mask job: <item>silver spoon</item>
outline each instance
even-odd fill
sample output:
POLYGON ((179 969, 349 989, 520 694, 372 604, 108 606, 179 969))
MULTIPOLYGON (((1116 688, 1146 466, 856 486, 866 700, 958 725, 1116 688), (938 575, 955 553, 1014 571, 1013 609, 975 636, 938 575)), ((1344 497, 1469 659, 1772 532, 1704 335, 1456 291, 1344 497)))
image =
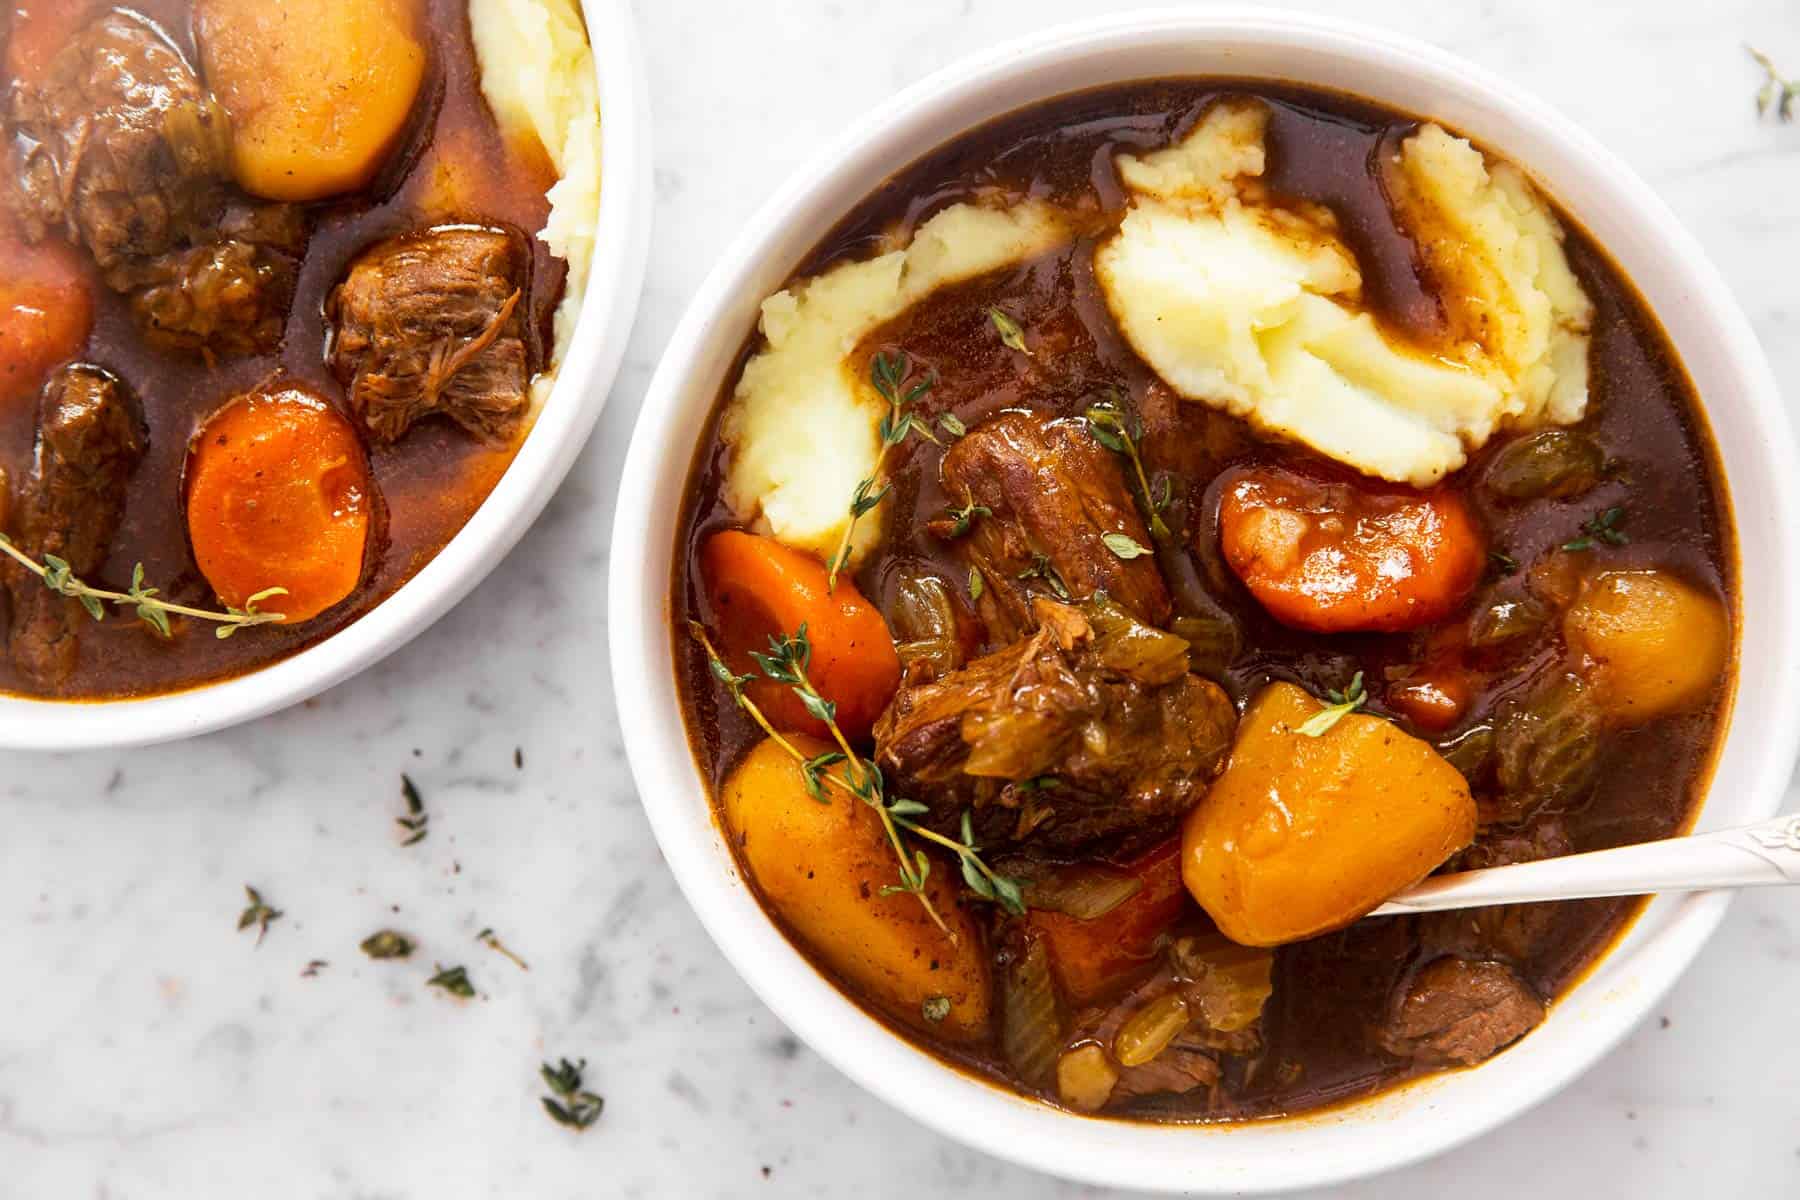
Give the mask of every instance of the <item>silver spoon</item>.
POLYGON ((1760 824, 1736 829, 1668 839, 1520 864, 1432 877, 1372 911, 1371 917, 1520 903, 1800 884, 1800 814, 1788 814, 1760 824))

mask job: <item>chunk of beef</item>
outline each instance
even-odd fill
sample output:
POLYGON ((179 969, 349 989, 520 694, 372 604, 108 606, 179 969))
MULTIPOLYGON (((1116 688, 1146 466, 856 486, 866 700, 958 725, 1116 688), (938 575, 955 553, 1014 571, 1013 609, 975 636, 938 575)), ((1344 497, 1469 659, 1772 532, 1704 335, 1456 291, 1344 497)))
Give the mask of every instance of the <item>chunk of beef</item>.
POLYGON ((116 9, 87 27, 53 61, 41 84, 16 86, 10 104, 17 167, 14 202, 33 240, 57 232, 89 249, 109 289, 129 297, 134 318, 148 340, 166 348, 210 355, 268 352, 279 343, 306 234, 305 219, 298 207, 231 202, 229 120, 180 54, 155 27, 134 13, 116 9))
MULTIPOLYGON (((1479 957, 1500 957, 1519 962, 1528 958, 1535 947, 1555 927, 1561 906, 1555 902, 1512 904, 1428 914, 1421 919, 1421 936, 1432 945, 1479 957)), ((1561 819, 1543 818, 1524 830, 1489 832, 1455 859, 1449 869, 1460 871, 1486 869, 1562 856, 1572 852, 1572 845, 1561 819)))
POLYGON ((1511 969, 1500 963, 1449 958, 1438 958, 1416 974, 1378 1035, 1379 1044, 1390 1053, 1428 1066, 1471 1065, 1485 1060, 1541 1023, 1546 1013, 1542 1003, 1511 969))
POLYGON ((335 330, 330 365, 348 392, 351 407, 377 442, 397 441, 418 419, 440 412, 480 438, 500 441, 516 430, 529 405, 528 389, 534 366, 525 302, 531 254, 519 235, 490 229, 443 227, 388 240, 362 253, 328 301, 327 315, 335 330))
POLYGON ((246 354, 271 352, 281 341, 293 292, 298 260, 279 249, 242 240, 229 239, 174 251, 116 270, 112 277, 127 280, 134 319, 148 342, 166 349, 198 354, 246 354))
POLYGON ((1142 845, 1165 832, 1194 804, 1218 768, 1233 736, 1236 712, 1222 689, 1186 670, 1186 643, 1096 606, 1084 611, 1039 597, 1031 610, 1038 632, 929 683, 903 685, 875 727, 877 760, 900 794, 927 804, 930 825, 947 833, 958 829, 964 810, 972 810, 978 841, 990 847, 1023 846, 1058 851, 1142 845))
POLYGON ((971 566, 981 571, 986 584, 977 606, 993 637, 1004 643, 1031 630, 1031 596, 1067 589, 1063 599, 1085 599, 1103 590, 1141 620, 1153 625, 1165 624, 1171 613, 1171 600, 1153 556, 1122 558, 1103 539, 1121 533, 1143 548, 1152 541, 1134 500, 1119 457, 1100 445, 1077 420, 1052 420, 1036 413, 1006 412, 968 432, 945 453, 942 465, 943 486, 958 504, 985 506, 992 514, 977 517, 956 544, 971 566))
POLYGON ((146 19, 123 9, 111 11, 83 29, 51 62, 40 83, 15 85, 9 103, 15 160, 15 206, 33 240, 57 230, 90 250, 103 271, 110 271, 131 259, 156 256, 204 237, 221 204, 231 148, 228 117, 177 49, 146 19))
MULTIPOLYGON (((65 561, 79 577, 100 568, 122 519, 128 479, 144 451, 144 432, 136 406, 121 381, 96 367, 79 365, 62 368, 48 383, 40 401, 35 464, 18 503, 16 540, 23 551, 43 563, 51 556, 65 561)), ((77 623, 86 619, 76 601, 49 590, 40 579, 9 559, 3 573, 12 604, 8 649, 19 672, 46 689, 59 688, 74 671, 78 647, 77 623)))

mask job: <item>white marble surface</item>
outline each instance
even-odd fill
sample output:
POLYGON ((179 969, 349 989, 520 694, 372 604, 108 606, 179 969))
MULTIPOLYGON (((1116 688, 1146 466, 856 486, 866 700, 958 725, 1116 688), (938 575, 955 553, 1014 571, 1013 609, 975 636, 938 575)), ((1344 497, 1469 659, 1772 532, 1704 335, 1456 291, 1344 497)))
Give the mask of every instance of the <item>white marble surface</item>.
MULTIPOLYGON (((955 57, 1031 27, 1114 7, 1094 0, 760 0, 638 0, 657 97, 659 235, 630 359, 598 434, 538 528, 462 609, 375 670, 290 713, 196 742, 143 752, 0 763, 0 1196, 7 1200, 243 1196, 342 1198, 831 1195, 1016 1197, 1088 1194, 940 1140, 861 1092, 790 1037, 730 971, 682 902, 644 823, 613 727, 602 600, 617 472, 634 415, 667 333, 719 249, 786 172, 847 118, 955 57), (537 1062, 549 1055, 584 1056, 609 1109, 582 1138, 551 1125, 538 1108, 537 1062), (408 850, 393 837, 401 770, 418 779, 431 815, 430 838, 408 850), (368 963, 356 943, 384 924, 414 933, 423 946, 412 964, 368 963), (260 947, 233 929, 247 881, 285 912, 260 947), (482 998, 461 1003, 421 986, 432 962, 468 964, 482 998), (527 974, 473 941, 487 925, 532 964, 527 974)), ((1702 239, 1744 302, 1785 383, 1800 389, 1800 128, 1755 123, 1742 40, 1760 42, 1800 70, 1800 17, 1791 0, 1489 0, 1309 4, 1407 29, 1512 76, 1562 108, 1633 162, 1702 239)), ((1745 897, 1661 1014, 1563 1096, 1448 1158, 1342 1192, 1366 1198, 1631 1195, 1769 1197, 1800 1195, 1800 1068, 1792 1018, 1800 991, 1800 910, 1788 894, 1745 897)))

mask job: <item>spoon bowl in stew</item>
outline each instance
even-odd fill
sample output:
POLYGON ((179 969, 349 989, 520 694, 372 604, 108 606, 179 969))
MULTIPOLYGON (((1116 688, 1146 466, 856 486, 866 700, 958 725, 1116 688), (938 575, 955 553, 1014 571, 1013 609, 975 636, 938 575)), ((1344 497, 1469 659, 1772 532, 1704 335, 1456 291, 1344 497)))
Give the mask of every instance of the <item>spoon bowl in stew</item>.
MULTIPOLYGON (((615 688, 634 700, 621 711, 622 737, 652 826, 680 885, 728 959, 784 1022, 848 1075, 919 1121, 988 1152, 1087 1183, 1196 1194, 1258 1193, 1337 1183, 1438 1154, 1501 1123, 1554 1093, 1616 1044, 1655 1005, 1718 924, 1729 898, 1707 893, 1654 900, 1556 996, 1538 1028, 1486 1062, 1278 1120, 1209 1124, 1204 1108, 1174 1106, 1166 1122, 1085 1116, 998 1081, 1003 1077, 944 1047, 965 1011, 931 996, 922 1016, 947 1032, 921 1038, 919 1015, 855 1000, 801 944, 821 928, 802 907, 784 910, 793 938, 766 911, 744 864, 765 861, 750 847, 740 859, 709 794, 730 763, 715 760, 720 715, 735 694, 720 683, 703 704, 691 702, 693 654, 687 630, 696 591, 683 589, 698 454, 713 435, 709 419, 730 389, 763 300, 791 282, 820 236, 862 204, 893 172, 991 120, 1063 95, 1148 80, 1226 77, 1250 92, 1323 87, 1442 124, 1515 165, 1638 291, 1691 380, 1723 474, 1723 522, 1735 522, 1736 691, 1758 702, 1733 712, 1730 678, 1715 699, 1716 761, 1700 764, 1691 827, 1706 831, 1748 824, 1773 814, 1785 787, 1800 726, 1800 647, 1791 597, 1800 578, 1793 446, 1785 410, 1746 319, 1696 245, 1644 183, 1576 126, 1482 70, 1420 42, 1334 20, 1255 10, 1112 16, 1027 38, 946 69, 864 118, 788 183, 742 234, 709 277, 675 333, 641 415, 625 470, 609 596, 615 688)), ((1024 312, 995 317, 993 334, 1014 351, 1041 335, 1024 312)), ((1622 546, 1620 518, 1598 514, 1581 538, 1622 546)), ((876 363, 876 383, 913 383, 889 356, 876 363)), ((735 815, 747 794, 742 788, 722 803, 735 815)), ((1354 709, 1359 689, 1328 699, 1354 709)), ((1298 698, 1297 718, 1326 701, 1298 698)), ((844 711, 842 721, 865 723, 872 714, 844 711)), ((719 637, 717 605, 703 615, 719 637)), ((1031 586, 1048 584, 1040 565, 1031 586)))

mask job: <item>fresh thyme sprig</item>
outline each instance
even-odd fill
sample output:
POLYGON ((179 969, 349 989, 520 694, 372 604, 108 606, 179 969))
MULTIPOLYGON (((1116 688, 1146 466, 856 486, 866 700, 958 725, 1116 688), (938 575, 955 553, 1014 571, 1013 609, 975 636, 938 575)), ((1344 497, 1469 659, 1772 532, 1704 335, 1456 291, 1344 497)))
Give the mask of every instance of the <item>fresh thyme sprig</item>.
POLYGON ((792 688, 810 714, 827 725, 837 749, 810 758, 772 726, 757 704, 744 693, 744 685, 755 677, 737 674, 724 662, 699 622, 689 622, 690 634, 706 653, 713 675, 726 686, 736 704, 799 764, 810 796, 822 803, 830 803, 824 784, 832 785, 877 811, 897 862, 900 884, 882 887, 880 895, 912 894, 942 931, 956 938, 925 892, 931 864, 923 850, 907 846, 903 831, 942 847, 957 855, 965 882, 978 895, 1002 905, 1008 912, 1023 916, 1025 909, 1019 883, 995 872, 981 858, 965 813, 963 838, 960 842, 916 823, 929 809, 916 801, 888 796, 884 777, 878 766, 856 754, 836 721, 836 705, 819 694, 808 676, 811 649, 804 624, 791 637, 771 637, 768 653, 751 653, 763 676, 792 688))
POLYGON ((1022 581, 1033 579, 1042 579, 1058 598, 1066 602, 1071 600, 1071 594, 1065 582, 1047 555, 1035 552, 1031 565, 1017 573, 1016 578, 1022 581))
POLYGON ((1758 117, 1766 116, 1772 109, 1780 122, 1789 122, 1794 119, 1796 101, 1800 99, 1800 81, 1783 76, 1771 58, 1755 48, 1746 46, 1748 52, 1764 73, 1765 80, 1756 97, 1758 117))
POLYGON ((1087 408, 1084 415, 1096 440, 1113 452, 1125 455, 1131 462, 1138 481, 1142 501, 1153 537, 1162 542, 1173 536, 1162 515, 1171 502, 1172 493, 1165 479, 1161 491, 1152 490, 1138 447, 1143 435, 1141 420, 1128 415, 1111 399, 1087 408))
POLYGON ((257 927, 256 945, 260 946, 268 930, 270 924, 284 915, 282 911, 274 908, 265 902, 257 889, 246 884, 244 889, 249 902, 248 906, 243 910, 238 921, 237 928, 240 932, 251 927, 257 927))
POLYGON ((891 486, 880 482, 888 452, 913 432, 935 444, 941 444, 924 421, 911 411, 913 405, 935 386, 935 377, 927 376, 907 386, 913 372, 910 358, 902 351, 892 355, 878 351, 871 360, 870 376, 872 385, 888 406, 878 425, 882 446, 870 475, 859 482, 851 500, 848 522, 838 546, 828 561, 828 591, 834 590, 837 577, 849 562, 854 533, 860 519, 879 506, 891 490, 891 486))
POLYGON ((583 1076, 586 1066, 585 1058, 572 1063, 564 1057, 554 1069, 549 1063, 541 1064, 540 1074, 554 1096, 542 1097, 542 1105, 549 1116, 560 1124, 581 1131, 593 1125, 604 1109, 604 1098, 584 1088, 583 1076))
POLYGON ((1303 736, 1316 738, 1321 737, 1337 725, 1342 719, 1363 706, 1367 699, 1362 671, 1357 671, 1346 688, 1341 691, 1334 689, 1327 691, 1327 697, 1332 703, 1302 724, 1296 731, 1303 736))
POLYGON ((1613 546, 1629 545, 1630 537, 1619 528, 1625 516, 1625 509, 1621 506, 1613 506, 1602 511, 1581 526, 1584 535, 1562 544, 1562 550, 1578 553, 1592 550, 1597 543, 1613 546))
POLYGON ((971 498, 963 507, 949 510, 947 514, 950 519, 948 535, 952 540, 967 535, 975 518, 993 515, 989 506, 974 504, 971 498))
POLYGON ((164 639, 172 636, 170 614, 216 623, 215 637, 226 640, 242 628, 284 621, 285 614, 259 611, 260 603, 288 594, 285 588, 273 587, 251 595, 242 609, 230 606, 222 613, 189 607, 160 599, 158 588, 144 586, 143 564, 134 565, 130 590, 122 593, 93 587, 75 577, 71 564, 58 556, 46 554, 41 564, 26 554, 6 535, 0 532, 0 552, 40 578, 50 591, 76 599, 95 621, 104 621, 106 604, 133 608, 137 617, 164 639))

